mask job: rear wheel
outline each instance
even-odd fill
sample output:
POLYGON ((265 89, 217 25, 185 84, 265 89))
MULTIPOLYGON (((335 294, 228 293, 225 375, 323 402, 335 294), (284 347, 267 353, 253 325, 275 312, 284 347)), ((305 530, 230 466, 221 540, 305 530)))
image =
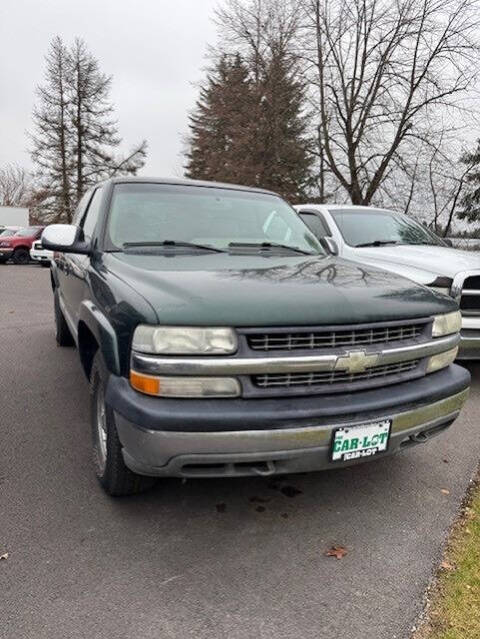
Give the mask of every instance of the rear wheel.
POLYGON ((122 447, 118 436, 113 410, 105 403, 105 391, 109 376, 101 354, 97 351, 92 366, 90 380, 91 417, 93 457, 96 476, 104 489, 110 496, 120 496, 136 494, 145 491, 155 483, 155 478, 138 475, 130 470, 125 464, 122 453, 122 447))
POLYGON ((60 306, 58 289, 55 289, 54 294, 54 306, 55 328, 55 336, 58 345, 62 347, 74 345, 74 340, 67 324, 60 306))
POLYGON ((29 251, 23 248, 19 248, 14 251, 13 256, 12 258, 14 263, 18 265, 24 265, 29 263, 30 259, 29 251))

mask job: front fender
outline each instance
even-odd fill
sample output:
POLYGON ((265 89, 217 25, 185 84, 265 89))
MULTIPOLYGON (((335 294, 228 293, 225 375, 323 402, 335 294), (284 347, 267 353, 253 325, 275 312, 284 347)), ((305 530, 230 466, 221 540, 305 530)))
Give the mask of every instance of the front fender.
POLYGON ((114 328, 108 319, 94 303, 88 300, 81 302, 79 317, 79 341, 80 339, 80 327, 82 323, 86 326, 93 335, 97 342, 101 351, 106 365, 108 369, 112 374, 119 375, 121 370, 117 337, 114 328))
POLYGON ((59 287, 58 268, 56 262, 52 260, 50 266, 50 274, 52 290, 56 290, 54 289, 59 287))

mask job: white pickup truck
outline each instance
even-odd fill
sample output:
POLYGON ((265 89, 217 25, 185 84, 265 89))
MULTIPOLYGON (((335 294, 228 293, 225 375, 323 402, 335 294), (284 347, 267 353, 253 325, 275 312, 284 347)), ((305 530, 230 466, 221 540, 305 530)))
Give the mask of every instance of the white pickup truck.
POLYGON ((350 260, 376 266, 381 269, 393 272, 451 297, 458 302, 462 315, 462 327, 458 359, 480 359, 480 252, 455 249, 451 244, 403 213, 363 206, 323 204, 302 204, 295 207, 301 218, 331 254, 350 260))

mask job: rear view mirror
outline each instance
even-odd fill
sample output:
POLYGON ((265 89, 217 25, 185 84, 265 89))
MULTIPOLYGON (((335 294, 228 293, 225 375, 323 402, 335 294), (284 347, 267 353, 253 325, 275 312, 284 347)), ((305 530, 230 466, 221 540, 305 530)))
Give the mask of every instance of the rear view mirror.
POLYGON ((332 255, 337 256, 339 253, 338 245, 337 244, 333 238, 326 236, 324 236, 326 237, 318 238, 322 246, 326 252, 332 255))
POLYGON ((73 225, 59 224, 55 224, 46 227, 43 232, 42 237, 42 247, 48 250, 66 253, 89 254, 91 250, 90 243, 85 241, 83 231, 80 227, 73 225))

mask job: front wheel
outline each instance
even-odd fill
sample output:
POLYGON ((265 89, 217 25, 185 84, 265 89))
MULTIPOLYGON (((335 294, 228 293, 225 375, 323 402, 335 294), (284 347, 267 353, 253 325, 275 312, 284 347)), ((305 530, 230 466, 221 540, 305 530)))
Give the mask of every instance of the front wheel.
POLYGON ((122 453, 122 447, 118 435, 113 410, 105 403, 105 391, 108 379, 108 373, 101 354, 97 352, 93 361, 90 378, 91 420, 93 457, 96 476, 104 489, 110 496, 120 496, 136 494, 144 491, 151 487, 155 482, 154 478, 139 475, 133 472, 125 465, 122 453))
POLYGON ((18 265, 25 265, 29 263, 30 259, 29 251, 27 249, 19 248, 14 251, 13 256, 12 258, 14 263, 18 265))

